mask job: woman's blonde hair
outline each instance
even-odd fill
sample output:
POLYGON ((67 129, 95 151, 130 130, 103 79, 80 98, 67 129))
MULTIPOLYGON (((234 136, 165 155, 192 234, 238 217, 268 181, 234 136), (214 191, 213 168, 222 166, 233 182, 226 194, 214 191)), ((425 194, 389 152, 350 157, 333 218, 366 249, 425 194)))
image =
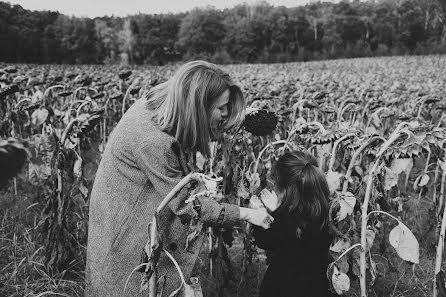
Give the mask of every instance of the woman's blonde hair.
POLYGON ((205 156, 209 156, 210 128, 210 118, 218 97, 225 91, 229 89, 228 116, 222 128, 226 131, 241 124, 244 117, 245 103, 241 89, 235 85, 229 75, 213 64, 205 61, 191 61, 181 66, 175 74, 167 81, 151 89, 146 95, 148 108, 153 111, 153 120, 163 131, 172 135, 185 147, 200 152, 205 156))

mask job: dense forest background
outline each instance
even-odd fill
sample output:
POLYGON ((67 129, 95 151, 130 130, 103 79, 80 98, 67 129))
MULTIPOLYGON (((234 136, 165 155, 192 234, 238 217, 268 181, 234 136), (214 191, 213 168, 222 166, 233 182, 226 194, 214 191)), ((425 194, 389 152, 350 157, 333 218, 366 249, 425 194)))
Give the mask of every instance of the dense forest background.
POLYGON ((104 63, 159 64, 199 58, 223 64, 230 63, 268 63, 373 56, 417 54, 446 54, 446 0, 371 0, 366 1, 319 2, 293 8, 275 7, 262 1, 254 5, 241 4, 230 9, 218 10, 211 7, 193 10, 179 14, 141 14, 124 17, 110 17, 84 18, 72 17, 51 11, 32 11, 0 1, 0 61, 24 63, 104 63))

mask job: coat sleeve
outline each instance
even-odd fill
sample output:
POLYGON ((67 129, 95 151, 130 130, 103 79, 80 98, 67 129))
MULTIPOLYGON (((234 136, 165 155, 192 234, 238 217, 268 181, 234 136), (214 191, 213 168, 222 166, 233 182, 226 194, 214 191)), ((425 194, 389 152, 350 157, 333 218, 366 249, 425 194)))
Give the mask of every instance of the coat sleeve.
MULTIPOLYGON (((157 192, 164 198, 185 175, 181 169, 178 157, 173 150, 171 141, 152 141, 154 142, 142 144, 136 151, 136 157, 139 165, 157 192)), ((211 198, 199 198, 200 209, 199 216, 200 220, 206 224, 215 225, 230 226, 238 224, 240 220, 240 211, 238 206, 224 203, 220 204, 211 198)), ((187 198, 188 191, 184 188, 176 197, 172 199, 168 206, 173 213, 178 216, 184 222, 188 222, 196 212, 193 208, 192 203, 187 204, 184 202, 187 198)))

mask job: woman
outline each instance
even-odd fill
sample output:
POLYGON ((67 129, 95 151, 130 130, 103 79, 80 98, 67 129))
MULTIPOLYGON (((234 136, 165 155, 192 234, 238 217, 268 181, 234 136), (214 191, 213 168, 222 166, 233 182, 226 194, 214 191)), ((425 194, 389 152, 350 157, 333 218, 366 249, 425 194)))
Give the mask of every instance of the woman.
MULTIPOLYGON (((143 296, 139 291, 141 274, 136 274, 132 277, 124 295, 125 280, 139 263, 141 252, 148 236, 147 228, 156 208, 167 194, 191 169, 189 161, 196 152, 209 156, 209 141, 217 139, 225 131, 241 123, 245 104, 240 88, 234 84, 228 75, 214 65, 203 61, 195 61, 184 64, 170 80, 153 88, 146 97, 137 101, 124 115, 111 134, 98 169, 91 195, 90 205, 86 276, 86 296, 143 296)), ((220 204, 212 199, 200 199, 200 209, 184 202, 189 192, 184 188, 160 215, 160 226, 166 250, 170 252, 181 267, 188 281, 204 238, 203 234, 185 250, 185 246, 189 220, 197 213, 204 224, 227 226, 237 225, 242 219, 266 229, 273 220, 266 211, 243 208, 229 204, 220 204)), ((160 275, 167 276, 165 297, 181 284, 173 264, 164 255, 159 261, 160 275)))

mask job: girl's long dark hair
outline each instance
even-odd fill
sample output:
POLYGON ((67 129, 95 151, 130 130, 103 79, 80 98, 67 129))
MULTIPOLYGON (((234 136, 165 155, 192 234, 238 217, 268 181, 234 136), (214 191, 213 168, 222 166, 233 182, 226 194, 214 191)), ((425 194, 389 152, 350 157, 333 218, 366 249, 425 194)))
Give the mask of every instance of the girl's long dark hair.
POLYGON ((319 225, 320 230, 327 224, 329 203, 328 205, 329 188, 324 174, 318 167, 317 159, 309 153, 296 151, 286 153, 280 157, 274 166, 272 174, 275 180, 279 198, 281 199, 281 204, 278 211, 284 211, 290 213, 296 220, 296 235, 300 238, 302 233, 310 225, 319 225))

